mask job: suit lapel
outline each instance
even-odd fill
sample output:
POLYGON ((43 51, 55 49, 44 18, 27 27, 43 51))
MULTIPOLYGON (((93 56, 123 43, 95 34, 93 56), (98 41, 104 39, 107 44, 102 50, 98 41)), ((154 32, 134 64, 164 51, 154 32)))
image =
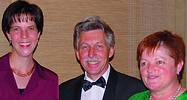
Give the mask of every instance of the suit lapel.
POLYGON ((79 80, 78 81, 77 86, 76 84, 74 92, 75 96, 74 100, 81 100, 81 96, 82 88, 82 84, 84 79, 84 75, 85 74, 81 75, 79 80))
POLYGON ((112 68, 112 65, 111 68, 109 76, 107 83, 106 89, 103 97, 103 100, 115 100, 115 96, 116 92, 115 94, 117 83, 117 75, 116 71, 112 68))

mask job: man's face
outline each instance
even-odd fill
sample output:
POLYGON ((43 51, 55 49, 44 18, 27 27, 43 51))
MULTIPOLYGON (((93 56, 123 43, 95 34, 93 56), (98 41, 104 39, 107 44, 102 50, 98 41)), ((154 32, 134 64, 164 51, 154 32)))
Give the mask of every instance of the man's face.
POLYGON ((80 35, 80 39, 78 45, 78 49, 76 51, 76 55, 82 66, 87 73, 89 78, 95 80, 101 76, 105 73, 108 67, 109 59, 114 53, 114 48, 110 47, 106 40, 106 37, 104 32, 100 30, 92 30, 90 31, 82 32, 80 35))

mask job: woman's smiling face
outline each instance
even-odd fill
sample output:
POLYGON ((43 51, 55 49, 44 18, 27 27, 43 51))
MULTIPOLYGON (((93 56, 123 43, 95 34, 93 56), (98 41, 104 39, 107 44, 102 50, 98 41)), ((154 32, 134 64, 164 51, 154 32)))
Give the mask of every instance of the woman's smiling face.
POLYGON ((140 64, 140 70, 141 76, 147 88, 154 91, 158 91, 165 88, 178 81, 177 76, 177 71, 182 69, 180 69, 181 67, 179 63, 176 67, 175 62, 175 61, 170 55, 170 53, 168 49, 164 46, 161 46, 157 48, 152 52, 148 52, 147 49, 144 50, 141 57, 140 64))

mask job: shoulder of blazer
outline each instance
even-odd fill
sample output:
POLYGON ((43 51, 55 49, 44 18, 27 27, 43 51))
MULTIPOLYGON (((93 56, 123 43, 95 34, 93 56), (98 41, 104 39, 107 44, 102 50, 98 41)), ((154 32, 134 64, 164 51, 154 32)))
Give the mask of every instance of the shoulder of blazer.
POLYGON ((64 82, 59 85, 59 87, 60 91, 61 89, 70 88, 76 87, 77 85, 81 86, 81 84, 84 78, 84 74, 83 74, 79 76, 71 79, 64 82))
POLYGON ((120 89, 129 87, 140 88, 141 90, 145 90, 146 89, 143 83, 140 79, 136 78, 137 77, 130 76, 126 74, 121 73, 117 71, 112 68, 111 67, 111 72, 109 76, 108 83, 107 83, 109 87, 113 86, 111 87, 117 87, 115 86, 122 88, 120 89))
POLYGON ((82 87, 82 82, 84 78, 84 74, 81 75, 77 77, 64 82, 59 85, 59 92, 60 100, 80 100, 81 91, 82 87))
POLYGON ((110 72, 111 77, 116 78, 117 78, 116 81, 119 80, 121 81, 119 82, 124 81, 125 82, 129 81, 132 82, 130 81, 140 82, 140 80, 135 77, 131 76, 128 75, 117 71, 112 67, 111 68, 111 74, 110 72))

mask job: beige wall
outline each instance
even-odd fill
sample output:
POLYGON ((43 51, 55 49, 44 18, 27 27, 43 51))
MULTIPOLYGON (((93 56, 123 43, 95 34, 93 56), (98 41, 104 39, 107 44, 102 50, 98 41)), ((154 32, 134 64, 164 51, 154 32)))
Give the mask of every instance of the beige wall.
MULTIPOLYGON (((185 34, 184 37, 185 37, 185 42, 186 42, 186 53, 187 53, 187 1, 185 0, 184 4, 185 5, 184 8, 185 10, 184 10, 184 13, 185 13, 185 18, 184 18, 184 30, 186 31, 184 33, 185 34)), ((187 74, 186 74, 186 86, 187 86, 187 74)), ((187 72, 187 64, 186 64, 186 70, 185 71, 187 72)), ((187 62, 187 56, 186 56, 186 62, 187 62)), ((187 54, 186 55, 187 55, 187 54)))
MULTIPOLYGON (((184 3, 185 0, 27 0, 37 4, 43 9, 45 20, 44 33, 39 43, 39 46, 35 54, 35 57, 41 64, 54 71, 59 75, 59 83, 65 81, 78 75, 82 72, 75 58, 72 43, 72 38, 73 28, 76 23, 85 17, 91 15, 97 15, 102 17, 113 29, 116 35, 116 43, 117 49, 115 57, 112 63, 115 68, 119 71, 139 78, 139 72, 137 68, 136 57, 136 48, 138 43, 142 38, 151 33, 165 29, 180 33, 181 36, 185 38, 185 34, 184 21, 185 17, 184 8, 185 8, 184 3)), ((2 34, 0 34, 0 56, 9 51, 9 47, 7 42, 2 34)), ((9 3, 15 0, 0 0, 0 18, 2 18, 2 14, 5 8, 9 3)), ((185 80, 183 80, 183 84, 186 84, 185 80)))

